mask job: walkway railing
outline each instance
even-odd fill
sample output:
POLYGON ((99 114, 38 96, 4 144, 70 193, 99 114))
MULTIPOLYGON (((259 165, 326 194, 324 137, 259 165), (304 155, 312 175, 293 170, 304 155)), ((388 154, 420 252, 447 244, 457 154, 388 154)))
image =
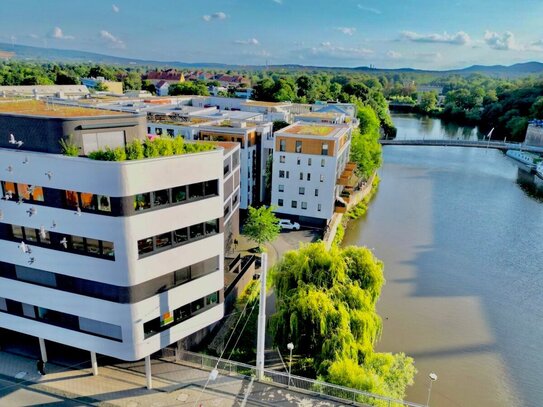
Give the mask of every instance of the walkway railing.
MULTIPOLYGON (((292 391, 304 392, 311 395, 327 399, 333 399, 346 404, 351 404, 363 406, 367 406, 368 404, 386 407, 397 407, 401 406, 412 407, 425 407, 423 405, 381 396, 375 394, 341 386, 293 375, 290 376, 290 385, 289 382, 289 374, 270 370, 264 370, 264 382, 280 386, 289 387, 292 391)), ((248 364, 227 360, 220 360, 216 357, 202 354, 185 351, 180 351, 177 355, 178 360, 185 362, 205 370, 212 370, 217 366, 218 371, 223 374, 234 375, 249 377, 256 377, 256 367, 248 364)))
POLYGON ((504 150, 521 150, 529 152, 543 153, 543 147, 529 146, 519 143, 510 143, 498 141, 470 140, 435 139, 421 139, 417 140, 413 139, 390 139, 392 140, 383 139, 379 141, 383 145, 389 145, 438 146, 474 147, 477 148, 488 148, 504 150))

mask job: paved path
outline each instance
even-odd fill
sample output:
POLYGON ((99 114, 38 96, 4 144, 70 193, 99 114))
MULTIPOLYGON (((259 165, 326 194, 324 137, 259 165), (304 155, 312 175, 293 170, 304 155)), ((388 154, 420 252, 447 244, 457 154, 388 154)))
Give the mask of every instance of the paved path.
POLYGON ((210 407, 251 406, 311 406, 328 407, 341 405, 331 402, 265 383, 256 382, 249 378, 221 375, 203 390, 208 378, 208 372, 183 364, 159 360, 152 361, 154 391, 145 389, 145 382, 143 362, 130 363, 99 367, 99 376, 93 376, 89 369, 76 367, 68 368, 51 363, 47 363, 48 375, 41 377, 35 371, 35 360, 0 351, 0 406, 22 406, 33 405, 56 406, 119 406, 128 407, 151 406, 181 406, 210 407))

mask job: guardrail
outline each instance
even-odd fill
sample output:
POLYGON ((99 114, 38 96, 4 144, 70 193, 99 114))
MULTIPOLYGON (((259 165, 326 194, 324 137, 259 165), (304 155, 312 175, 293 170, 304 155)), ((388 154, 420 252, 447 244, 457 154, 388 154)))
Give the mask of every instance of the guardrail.
MULTIPOLYGON (((290 384, 288 374, 283 372, 268 370, 264 370, 264 382, 284 387, 288 387, 294 391, 306 393, 320 398, 336 400, 343 403, 362 406, 375 405, 386 407, 397 407, 401 406, 410 407, 426 407, 423 405, 390 398, 359 390, 310 379, 294 375, 290 375, 290 384)), ((227 360, 220 360, 216 357, 187 351, 179 351, 177 355, 177 359, 205 370, 210 370, 216 369, 223 374, 243 376, 246 377, 256 377, 256 367, 244 363, 227 360)))

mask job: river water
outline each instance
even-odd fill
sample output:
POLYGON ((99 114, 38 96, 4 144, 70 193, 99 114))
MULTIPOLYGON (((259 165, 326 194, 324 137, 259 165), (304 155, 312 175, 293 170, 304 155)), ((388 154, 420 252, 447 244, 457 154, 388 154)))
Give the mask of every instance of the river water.
MULTIPOLYGON (((386 282, 377 308, 383 319, 383 336, 377 347, 379 351, 404 352, 414 358, 418 373, 405 399, 423 404, 427 402, 430 371, 439 375, 431 390, 431 406, 469 406, 543 406, 543 183, 518 168, 516 163, 495 150, 448 147, 420 147, 386 146, 384 150, 384 165, 380 171, 381 184, 365 218, 351 223, 343 243, 369 246, 384 261, 386 282)), ((400 137, 405 127, 421 129, 418 118, 394 117, 400 137)), ((441 125, 437 120, 426 128, 439 129, 441 125)), ((460 128, 462 134, 469 132, 460 128)))

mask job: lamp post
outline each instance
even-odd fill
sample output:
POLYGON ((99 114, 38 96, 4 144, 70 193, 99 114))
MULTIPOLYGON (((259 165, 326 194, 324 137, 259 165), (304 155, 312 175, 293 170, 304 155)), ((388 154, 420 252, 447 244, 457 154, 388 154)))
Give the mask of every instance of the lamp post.
POLYGON ((432 387, 433 382, 438 380, 436 379, 438 378, 436 374, 432 372, 432 373, 429 374, 430 381, 428 393, 428 397, 426 406, 428 407, 430 402, 431 393, 432 387))
POLYGON ((292 355, 294 347, 293 343, 291 342, 287 344, 287 347, 290 353, 289 362, 288 382, 288 387, 290 387, 291 377, 292 359, 292 355))

